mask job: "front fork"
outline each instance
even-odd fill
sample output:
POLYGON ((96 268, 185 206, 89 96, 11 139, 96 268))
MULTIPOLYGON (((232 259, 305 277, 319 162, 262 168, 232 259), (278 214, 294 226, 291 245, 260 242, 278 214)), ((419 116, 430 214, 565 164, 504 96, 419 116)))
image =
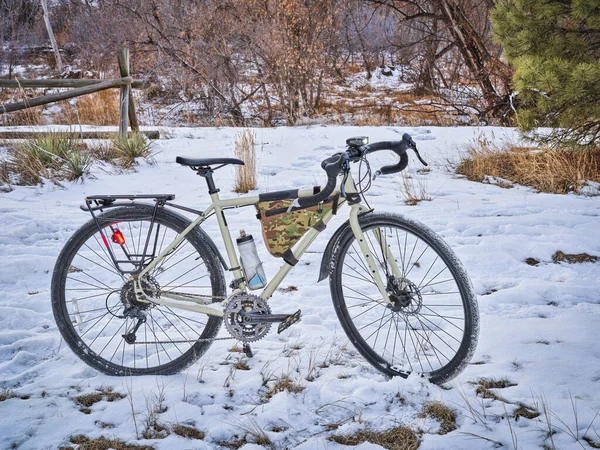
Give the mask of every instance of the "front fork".
MULTIPOLYGON (((349 220, 351 228, 369 269, 371 275, 382 297, 383 304, 392 304, 387 291, 387 280, 382 280, 380 271, 377 266, 378 262, 367 244, 367 240, 361 228, 358 217, 362 213, 368 210, 360 204, 353 204, 351 208, 349 220)), ((402 288, 404 284, 402 273, 392 253, 391 252, 384 233, 379 227, 372 231, 381 249, 384 261, 381 262, 390 266, 393 275, 397 280, 401 280, 402 288)), ((382 267, 383 271, 387 273, 387 267, 382 267)), ((377 249, 372 250, 377 252, 377 249)))

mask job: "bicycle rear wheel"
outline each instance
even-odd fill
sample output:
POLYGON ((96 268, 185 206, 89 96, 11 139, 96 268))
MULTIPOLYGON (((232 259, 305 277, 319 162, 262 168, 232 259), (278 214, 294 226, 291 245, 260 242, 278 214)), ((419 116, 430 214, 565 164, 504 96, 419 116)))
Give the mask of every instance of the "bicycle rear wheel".
MULTIPOLYGON (((137 301, 130 278, 121 270, 132 270, 142 258, 144 267, 190 224, 188 220, 167 210, 150 206, 139 205, 111 210, 96 217, 105 236, 100 234, 95 221, 91 219, 70 238, 58 258, 52 278, 52 306, 57 325, 68 346, 87 364, 104 373, 111 375, 173 374, 190 365, 208 349, 221 324, 221 318, 150 303, 137 301), (119 260, 135 262, 115 265, 110 255, 111 250, 119 260)), ((198 231, 194 230, 188 234, 183 242, 142 279, 142 288, 156 298, 168 291, 179 292, 206 299, 222 300, 226 293, 225 282, 220 262, 198 231)))
POLYGON ((474 352, 478 334, 478 311, 476 297, 466 271, 448 245, 431 230, 419 222, 395 214, 370 214, 360 218, 361 229, 392 304, 385 303, 351 229, 347 229, 340 237, 333 259, 334 269, 330 276, 330 287, 336 312, 344 330, 356 348, 373 366, 389 376, 404 376, 416 372, 439 384, 451 379, 463 370, 474 352))

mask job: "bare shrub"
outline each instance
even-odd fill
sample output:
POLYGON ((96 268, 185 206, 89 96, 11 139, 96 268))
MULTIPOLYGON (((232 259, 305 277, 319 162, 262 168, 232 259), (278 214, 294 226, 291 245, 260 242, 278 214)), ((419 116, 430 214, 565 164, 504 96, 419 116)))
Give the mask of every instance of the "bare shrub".
POLYGON ((256 157, 255 149, 256 135, 252 130, 246 130, 235 135, 235 156, 245 162, 244 166, 236 165, 236 178, 234 191, 238 193, 246 193, 257 188, 256 157))
MULTIPOLYGON (((490 182, 490 177, 503 180, 508 180, 544 192, 564 194, 570 192, 592 194, 586 185, 590 181, 600 183, 600 147, 585 149, 559 149, 520 147, 509 144, 498 146, 482 135, 474 140, 467 148, 467 155, 458 165, 456 169, 457 173, 464 175, 471 181, 490 182)), ((500 183, 500 187, 507 187, 506 183, 500 183)), ((600 191, 594 194, 599 195, 600 191)))

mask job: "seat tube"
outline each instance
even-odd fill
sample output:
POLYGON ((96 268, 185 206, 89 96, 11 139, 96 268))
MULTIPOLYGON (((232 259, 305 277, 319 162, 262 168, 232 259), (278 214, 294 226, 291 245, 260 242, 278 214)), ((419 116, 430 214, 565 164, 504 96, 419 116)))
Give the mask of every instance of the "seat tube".
MULTIPOLYGON (((218 191, 210 194, 211 199, 214 207, 216 217, 225 246, 229 261, 231 266, 231 270, 236 280, 241 280, 243 276, 233 241, 224 215, 223 208, 221 207, 219 195, 218 196, 218 191)), ((245 285, 241 286, 245 291, 245 285)))
POLYGON ((386 289, 386 285, 381 278, 380 273, 378 269, 372 252, 369 248, 359 222, 358 218, 358 214, 366 210, 361 204, 353 204, 351 208, 349 219, 350 225, 362 253, 370 271, 370 274, 374 280, 383 298, 383 302, 387 304, 391 303, 386 289))

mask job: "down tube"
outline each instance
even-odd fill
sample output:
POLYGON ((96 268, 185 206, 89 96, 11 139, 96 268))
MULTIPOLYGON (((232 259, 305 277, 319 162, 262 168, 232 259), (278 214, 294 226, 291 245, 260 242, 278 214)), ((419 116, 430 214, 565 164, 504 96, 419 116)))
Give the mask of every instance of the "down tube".
MULTIPOLYGON (((293 266, 284 261, 284 263, 279 270, 259 296, 265 300, 268 300, 294 266, 293 266)), ((319 231, 312 227, 295 246, 294 255, 298 261, 320 233, 319 231)), ((332 211, 330 211, 325 214, 321 220, 326 224, 332 219, 333 215, 332 211)), ((341 203, 338 207, 338 211, 340 210, 341 203)))

